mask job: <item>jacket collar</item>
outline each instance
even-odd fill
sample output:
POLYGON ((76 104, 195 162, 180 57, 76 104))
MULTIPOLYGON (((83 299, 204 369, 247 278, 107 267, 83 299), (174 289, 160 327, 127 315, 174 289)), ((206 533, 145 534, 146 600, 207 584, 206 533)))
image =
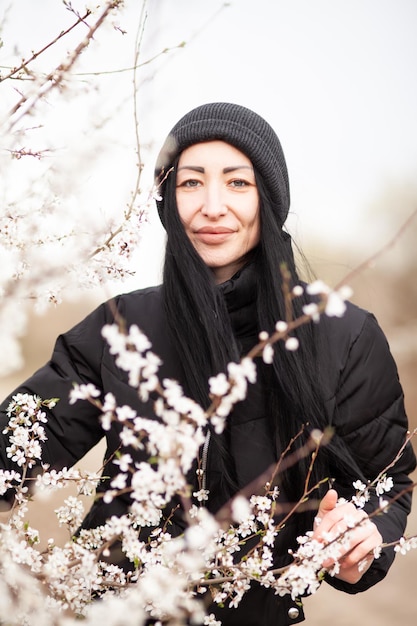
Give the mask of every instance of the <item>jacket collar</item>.
POLYGON ((252 337, 258 333, 257 309, 257 292, 258 284, 256 267, 254 261, 250 261, 227 281, 218 286, 219 292, 223 295, 230 317, 234 334, 237 338, 252 337))

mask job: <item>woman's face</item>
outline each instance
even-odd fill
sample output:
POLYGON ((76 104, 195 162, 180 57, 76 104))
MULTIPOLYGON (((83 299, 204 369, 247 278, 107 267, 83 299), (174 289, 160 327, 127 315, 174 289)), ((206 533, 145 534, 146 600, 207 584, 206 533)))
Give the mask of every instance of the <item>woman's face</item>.
POLYGON ((192 145, 181 153, 179 160, 176 179, 176 198, 179 215, 189 239, 204 262, 213 270, 217 284, 226 281, 244 264, 246 254, 258 244, 260 235, 259 198, 253 167, 249 158, 236 148, 222 141, 217 140, 192 145))

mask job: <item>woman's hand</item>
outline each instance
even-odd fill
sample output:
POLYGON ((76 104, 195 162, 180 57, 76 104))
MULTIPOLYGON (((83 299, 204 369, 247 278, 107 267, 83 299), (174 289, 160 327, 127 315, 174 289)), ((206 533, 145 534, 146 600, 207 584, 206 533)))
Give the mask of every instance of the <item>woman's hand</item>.
MULTIPOLYGON (((347 503, 336 506, 338 495, 336 491, 331 488, 322 500, 315 520, 313 538, 324 543, 331 541, 331 536, 339 535, 349 528, 349 546, 341 548, 342 552, 339 560, 340 570, 335 577, 353 585, 358 582, 374 561, 373 550, 382 544, 383 539, 376 526, 364 511, 356 508, 352 503, 347 503), (366 519, 363 523, 353 528, 352 525, 366 519)), ((335 563, 330 559, 323 564, 327 568, 331 568, 335 563)))

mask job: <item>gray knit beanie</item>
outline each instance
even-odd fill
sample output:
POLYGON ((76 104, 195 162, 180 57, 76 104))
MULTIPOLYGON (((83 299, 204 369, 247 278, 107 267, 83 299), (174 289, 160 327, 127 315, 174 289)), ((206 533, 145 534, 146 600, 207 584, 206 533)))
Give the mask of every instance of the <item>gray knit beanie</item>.
POLYGON ((285 159, 280 142, 274 130, 264 119, 250 109, 231 103, 208 103, 193 109, 177 122, 168 136, 158 156, 155 171, 155 176, 161 198, 157 202, 158 212, 163 225, 165 208, 163 196, 166 177, 176 158, 184 149, 196 143, 214 140, 222 140, 241 150, 251 161, 254 167, 264 181, 276 210, 280 226, 284 223, 288 213, 290 201, 288 174, 285 159))

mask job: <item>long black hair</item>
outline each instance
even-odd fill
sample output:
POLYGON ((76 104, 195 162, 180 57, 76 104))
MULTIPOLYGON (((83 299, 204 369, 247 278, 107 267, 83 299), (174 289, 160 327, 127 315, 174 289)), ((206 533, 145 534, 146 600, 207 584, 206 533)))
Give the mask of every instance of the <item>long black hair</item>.
MULTIPOLYGON (((164 190, 165 218, 167 240, 163 279, 163 294, 169 332, 183 369, 187 393, 205 407, 209 406, 208 377, 225 371, 229 362, 240 358, 224 299, 216 286, 212 272, 200 258, 186 234, 178 213, 175 194, 176 181, 175 170, 168 176, 164 190)), ((324 394, 320 380, 318 352, 321 348, 314 324, 307 324, 297 328, 296 335, 299 341, 298 351, 288 351, 282 343, 275 345, 273 363, 269 366, 261 365, 267 388, 267 408, 272 436, 275 443, 277 459, 292 438, 296 438, 295 447, 303 446, 311 429, 322 429, 327 420, 324 394), (304 435, 296 437, 307 423, 304 435)), ((273 332, 276 322, 286 318, 286 302, 284 294, 282 266, 287 270, 291 287, 300 284, 289 237, 277 220, 277 214, 261 177, 255 172, 260 202, 261 231, 259 244, 251 255, 251 261, 255 264, 257 277, 257 315, 258 329, 273 332)), ((336 472, 339 478, 351 475, 352 479, 360 475, 353 470, 352 459, 339 441, 318 454, 310 481, 314 484, 336 472)), ((303 491, 310 459, 306 458, 286 470, 280 478, 285 491, 292 501, 297 501, 303 491)), ((234 473, 227 447, 220 441, 224 463, 223 470, 233 492, 234 473)), ((310 301, 304 292, 292 302, 294 319, 302 314, 303 306, 310 301)))

